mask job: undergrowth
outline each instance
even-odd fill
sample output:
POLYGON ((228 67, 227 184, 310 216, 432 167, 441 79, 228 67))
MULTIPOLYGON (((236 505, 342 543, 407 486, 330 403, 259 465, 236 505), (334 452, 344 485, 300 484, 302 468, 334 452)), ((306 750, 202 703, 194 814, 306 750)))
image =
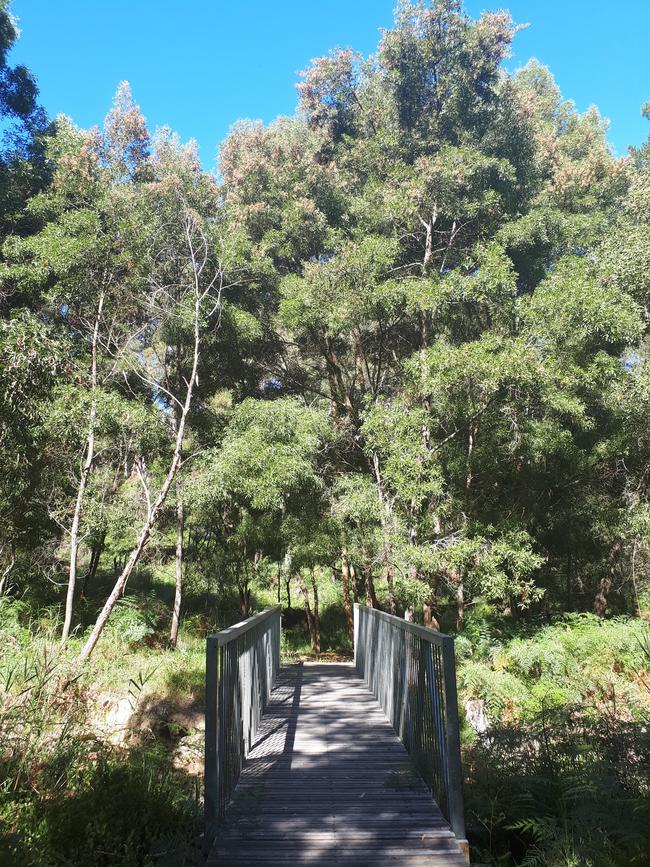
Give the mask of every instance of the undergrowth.
POLYGON ((620 618, 605 621, 589 614, 568 615, 527 635, 510 635, 506 640, 483 627, 485 620, 477 618, 456 642, 463 659, 458 672, 462 699, 483 701, 489 728, 479 735, 466 726, 464 749, 468 833, 476 860, 501 865, 564 867, 618 867, 650 864, 650 677, 650 642, 647 624, 642 619, 620 618))
POLYGON ((79 672, 74 661, 81 639, 73 639, 64 653, 58 646, 55 617, 45 609, 35 612, 20 601, 0 600, 0 752, 0 863, 5 867, 34 867, 44 865, 112 865, 189 865, 201 863, 200 779, 177 768, 173 759, 176 742, 152 732, 150 726, 122 733, 116 741, 102 724, 101 700, 127 700, 135 721, 141 706, 163 705, 168 713, 177 701, 185 707, 201 700, 203 693, 203 638, 186 628, 176 652, 161 649, 161 634, 156 623, 157 606, 125 599, 90 665, 79 672))
MULTIPOLYGON (((199 721, 203 712, 205 635, 238 618, 236 610, 224 609, 221 623, 202 605, 186 611, 178 648, 171 652, 166 641, 168 622, 158 589, 134 586, 132 594, 120 602, 91 662, 80 672, 74 662, 84 636, 80 627, 64 652, 58 644, 58 608, 0 599, 0 864, 5 867, 142 865, 156 867, 201 864, 201 774, 194 763, 178 763, 179 750, 200 760, 203 747, 199 721), (129 702, 129 729, 116 739, 105 725, 102 702, 129 702)), ((457 642, 459 699, 483 701, 489 729, 479 736, 466 724, 463 734, 467 828, 475 860, 505 867, 543 865, 550 867, 639 867, 650 863, 650 785, 647 757, 650 753, 650 641, 647 624, 640 618, 599 619, 590 615, 570 615, 552 623, 503 624, 489 607, 478 603, 473 609, 457 642)), ((348 655, 351 649, 338 586, 324 581, 321 590, 322 654, 348 655)), ((311 655, 303 611, 298 598, 284 613, 282 658, 287 663, 311 655)), ((274 602, 269 590, 255 597, 256 611, 274 602)))

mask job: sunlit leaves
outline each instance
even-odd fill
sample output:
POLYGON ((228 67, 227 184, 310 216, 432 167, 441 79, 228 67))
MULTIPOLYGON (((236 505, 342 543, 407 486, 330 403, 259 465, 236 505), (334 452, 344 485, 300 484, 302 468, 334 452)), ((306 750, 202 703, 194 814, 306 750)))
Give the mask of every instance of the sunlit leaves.
POLYGON ((325 415, 300 405, 297 401, 288 398, 272 401, 246 400, 235 411, 210 470, 215 497, 234 497, 237 502, 256 510, 282 510, 290 496, 317 491, 322 486, 316 471, 320 452, 329 436, 329 425, 325 415))
POLYGON ((358 243, 346 243, 340 250, 324 259, 305 263, 303 277, 293 275, 285 278, 282 285, 279 318, 282 324, 296 330, 306 327, 325 326, 333 332, 352 327, 359 327, 381 315, 382 308, 388 311, 391 305, 391 293, 382 290, 381 283, 389 274, 397 252, 395 241, 375 236, 368 236, 358 243))

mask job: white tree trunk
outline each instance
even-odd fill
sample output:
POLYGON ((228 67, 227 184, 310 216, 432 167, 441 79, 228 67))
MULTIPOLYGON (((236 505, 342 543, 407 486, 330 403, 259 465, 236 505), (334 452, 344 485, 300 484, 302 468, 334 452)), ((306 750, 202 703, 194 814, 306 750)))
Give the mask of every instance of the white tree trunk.
POLYGON ((176 481, 177 507, 177 526, 176 559, 175 590, 170 636, 170 647, 175 648, 177 644, 180 620, 180 612, 182 600, 182 578, 184 543, 184 510, 182 498, 182 490, 179 478, 177 474, 176 481))
POLYGON ((6 588, 7 588, 10 575, 14 567, 16 561, 16 557, 14 552, 12 551, 11 557, 9 563, 2 573, 0 577, 0 596, 4 595, 6 588))
POLYGON ((66 600, 64 621, 61 638, 62 644, 67 641, 71 628, 77 573, 79 542, 79 530, 84 498, 93 464, 94 456, 96 419, 97 409, 96 393, 97 385, 97 355, 99 332, 103 309, 105 295, 102 290, 99 297, 92 337, 91 402, 88 424, 85 457, 80 478, 70 532, 70 553, 68 586, 66 600))

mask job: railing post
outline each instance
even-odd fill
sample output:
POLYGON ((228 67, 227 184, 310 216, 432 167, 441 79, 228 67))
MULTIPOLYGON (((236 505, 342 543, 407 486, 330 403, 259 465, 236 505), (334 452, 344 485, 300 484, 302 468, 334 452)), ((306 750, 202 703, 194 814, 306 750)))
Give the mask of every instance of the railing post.
POLYGON ((359 603, 354 603, 353 610, 353 631, 354 653, 354 664, 356 669, 358 662, 358 650, 359 628, 359 603))
POLYGON ((273 687, 279 674, 281 664, 282 622, 282 609, 280 609, 275 630, 275 642, 274 667, 270 687, 273 687))
POLYGON ((218 717, 219 651, 219 640, 215 634, 207 637, 206 650, 205 722, 205 738, 204 799, 206 836, 210 836, 219 816, 219 771, 218 767, 219 755, 218 743, 219 731, 218 717))
POLYGON ((463 782, 460 747, 460 743, 454 639, 450 636, 443 636, 442 641, 443 673, 445 696, 445 723, 447 747, 446 752, 449 787, 448 793, 449 807, 449 822, 454 833, 459 841, 465 841, 465 831, 463 793, 463 782))

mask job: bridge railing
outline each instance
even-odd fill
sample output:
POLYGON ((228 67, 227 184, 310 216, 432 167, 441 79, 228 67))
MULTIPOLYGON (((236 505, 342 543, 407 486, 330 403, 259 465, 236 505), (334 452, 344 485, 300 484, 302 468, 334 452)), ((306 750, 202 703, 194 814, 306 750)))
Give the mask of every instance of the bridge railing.
POLYGON ((261 718, 280 667, 281 606, 277 605, 207 638, 206 657, 205 764, 205 812, 206 826, 210 829, 224 814, 225 808, 237 783, 245 759, 254 743, 261 718))
POLYGON ((465 840, 465 835, 454 644, 452 637, 371 608, 354 604, 354 634, 355 664, 358 672, 381 706, 450 825, 458 840, 465 840))

